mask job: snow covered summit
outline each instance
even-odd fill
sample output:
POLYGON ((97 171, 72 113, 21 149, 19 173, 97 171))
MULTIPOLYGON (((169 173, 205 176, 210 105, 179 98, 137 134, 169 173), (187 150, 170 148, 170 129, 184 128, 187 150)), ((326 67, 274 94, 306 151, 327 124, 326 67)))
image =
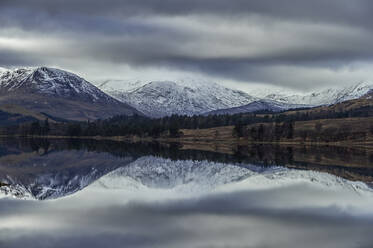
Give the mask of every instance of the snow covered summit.
POLYGON ((82 78, 69 72, 57 69, 44 67, 40 67, 35 69, 27 68, 3 71, 0 75, 0 89, 3 91, 13 92, 18 91, 30 91, 38 93, 53 95, 61 97, 70 98, 79 97, 94 102, 113 102, 113 98, 110 97, 93 85, 82 78))
MULTIPOLYGON (((216 83, 203 81, 189 80, 180 80, 178 81, 154 81, 146 83, 138 82, 130 87, 123 86, 120 90, 110 86, 114 81, 105 83, 100 88, 113 97, 134 107, 145 114, 154 117, 159 117, 168 116, 173 114, 186 115, 190 115, 201 114, 209 111, 226 108, 242 106, 251 103, 257 99, 244 92, 227 88, 216 83)), ((127 81, 122 83, 126 85, 127 81)))

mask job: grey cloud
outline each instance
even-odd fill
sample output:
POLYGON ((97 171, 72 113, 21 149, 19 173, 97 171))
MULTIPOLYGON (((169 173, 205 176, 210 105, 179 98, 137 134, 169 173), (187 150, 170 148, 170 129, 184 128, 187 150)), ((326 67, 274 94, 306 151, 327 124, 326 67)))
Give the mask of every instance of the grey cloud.
POLYGON ((0 4, 1 8, 21 8, 46 11, 52 15, 68 11, 81 13, 98 15, 105 14, 118 14, 123 16, 152 14, 163 15, 181 15, 195 13, 220 14, 226 14, 230 15, 239 14, 258 14, 271 16, 288 19, 288 18, 305 19, 315 21, 332 21, 372 25, 368 22, 372 19, 371 13, 373 9, 373 3, 368 0, 358 0, 354 1, 344 0, 334 0, 326 1, 320 0, 308 1, 304 0, 298 1, 288 0, 284 0, 280 3, 275 0, 234 0, 230 1, 218 0, 193 0, 189 1, 175 0, 141 0, 137 1, 125 0, 92 1, 88 0, 72 1, 74 0, 56 0, 52 2, 47 0, 21 1, 23 0, 3 0, 0 4))
POLYGON ((373 64, 373 15, 373 2, 366 0, 297 1, 285 0, 280 2, 273 0, 234 1, 208 0, 203 1, 155 0, 126 1, 112 0, 106 1, 38 0, 32 1, 6 0, 0 2, 0 54, 0 66, 14 66, 50 64, 83 73, 92 61, 107 68, 112 64, 121 64, 134 68, 164 68, 192 73, 197 72, 214 78, 244 82, 260 82, 304 89, 324 85, 329 79, 330 85, 373 78, 366 70, 359 73, 355 72, 353 77, 341 81, 344 75, 337 71, 359 62, 373 64), (28 49, 27 45, 9 48, 1 43, 3 38, 14 37, 21 40, 33 39, 41 44, 41 49, 28 49), (290 67, 288 78, 276 67, 290 67), (312 73, 315 77, 310 81, 312 73))

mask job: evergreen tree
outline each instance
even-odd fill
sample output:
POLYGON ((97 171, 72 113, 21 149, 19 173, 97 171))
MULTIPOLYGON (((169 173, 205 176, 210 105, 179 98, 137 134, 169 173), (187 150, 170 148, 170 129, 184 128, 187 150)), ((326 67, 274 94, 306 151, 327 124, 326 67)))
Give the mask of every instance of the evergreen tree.
POLYGON ((49 131, 50 131, 50 127, 48 118, 46 118, 44 122, 43 131, 43 135, 48 135, 49 131))

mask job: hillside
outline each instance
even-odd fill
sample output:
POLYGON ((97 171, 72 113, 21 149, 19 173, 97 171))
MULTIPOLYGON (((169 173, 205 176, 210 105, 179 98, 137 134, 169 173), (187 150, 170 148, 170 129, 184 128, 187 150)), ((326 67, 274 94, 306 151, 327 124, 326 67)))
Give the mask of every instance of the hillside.
POLYGON ((22 111, 16 113, 20 114, 24 111, 29 111, 35 114, 71 120, 81 120, 107 118, 116 115, 131 115, 139 112, 133 108, 109 96, 82 78, 74 74, 61 70, 51 68, 41 67, 40 68, 30 69, 5 70, 0 73, 0 106, 6 106, 15 112, 17 109, 22 111))
POLYGON ((278 92, 269 93, 265 95, 262 94, 263 98, 280 102, 288 104, 302 104, 315 107, 316 106, 326 105, 330 105, 342 102, 360 98, 368 93, 373 89, 373 83, 367 82, 359 82, 359 83, 344 87, 329 88, 320 91, 316 91, 304 94, 295 94, 287 93, 285 90, 278 92))
POLYGON ((123 82, 122 89, 113 89, 108 82, 100 85, 101 89, 113 97, 136 108, 145 114, 152 117, 160 117, 169 116, 173 114, 186 115, 197 115, 214 110, 226 108, 236 107, 248 104, 256 100, 256 98, 251 96, 244 92, 227 88, 215 83, 209 82, 189 80, 183 81, 156 81, 145 83, 138 82, 134 83, 123 82))
POLYGON ((327 106, 322 106, 303 110, 299 110, 289 111, 283 113, 288 115, 304 113, 310 114, 314 114, 326 112, 331 112, 340 113, 348 111, 355 111, 360 109, 360 110, 368 116, 371 114, 373 114, 372 110, 373 104, 373 90, 370 90, 370 91, 359 98, 342 102, 327 106))
POLYGON ((248 113, 262 111, 275 112, 279 112, 291 109, 303 108, 308 107, 307 105, 293 104, 288 104, 280 102, 268 100, 258 100, 243 106, 235 107, 226 109, 222 109, 211 111, 203 114, 206 115, 224 115, 228 114, 231 115, 243 113, 248 113))

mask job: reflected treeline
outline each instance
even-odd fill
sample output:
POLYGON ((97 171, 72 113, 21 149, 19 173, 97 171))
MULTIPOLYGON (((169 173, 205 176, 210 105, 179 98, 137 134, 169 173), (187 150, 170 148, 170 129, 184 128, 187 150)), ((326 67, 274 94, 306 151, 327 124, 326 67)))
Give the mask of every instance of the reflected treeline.
POLYGON ((285 166, 290 168, 314 170, 319 171, 326 172, 351 180, 359 180, 367 182, 373 182, 373 151, 370 149, 364 149, 344 147, 324 146, 284 146, 268 144, 235 147, 231 148, 231 152, 227 153, 189 149, 183 149, 183 145, 176 143, 138 142, 134 143, 97 140, 89 139, 85 140, 75 139, 6 139, 0 141, 0 157, 5 155, 26 152, 37 152, 41 156, 57 151, 81 150, 98 153, 107 153, 120 158, 130 157, 135 158, 146 156, 154 156, 166 158, 173 160, 196 160, 201 161, 205 160, 224 163, 233 163, 252 164, 260 166, 285 166))
POLYGON ((262 145, 236 147, 234 156, 240 158, 241 161, 264 166, 284 166, 296 169, 302 169, 326 172, 351 180, 368 182, 369 183, 373 181, 373 152, 371 149, 363 148, 340 147, 332 146, 286 146, 264 144, 262 145))

